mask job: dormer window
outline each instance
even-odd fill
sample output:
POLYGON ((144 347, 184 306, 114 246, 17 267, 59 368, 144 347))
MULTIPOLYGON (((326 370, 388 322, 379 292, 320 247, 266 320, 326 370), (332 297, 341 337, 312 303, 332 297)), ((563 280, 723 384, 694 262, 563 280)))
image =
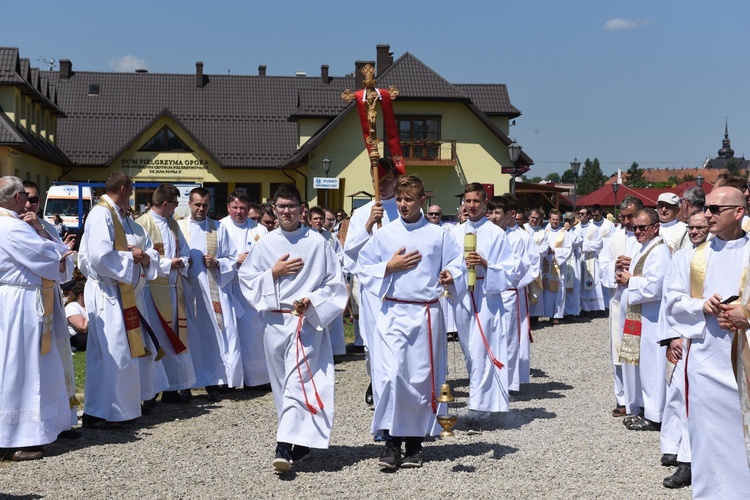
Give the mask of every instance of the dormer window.
POLYGON ((98 84, 90 84, 88 90, 88 95, 91 96, 98 96, 100 92, 100 85, 98 84))
POLYGON ((185 144, 168 126, 164 126, 161 130, 154 135, 144 146, 140 148, 140 151, 156 152, 179 151, 190 152, 193 150, 185 144))

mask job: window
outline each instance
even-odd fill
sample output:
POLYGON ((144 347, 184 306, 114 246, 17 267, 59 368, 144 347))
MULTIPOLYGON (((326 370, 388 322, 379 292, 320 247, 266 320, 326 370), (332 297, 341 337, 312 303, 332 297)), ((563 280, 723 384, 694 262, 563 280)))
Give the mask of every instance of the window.
POLYGON ((247 194, 251 202, 261 203, 261 183, 235 183, 235 190, 244 190, 247 194))
POLYGON ((440 116, 405 116, 396 118, 402 146, 405 157, 419 159, 434 159, 439 156, 440 126, 440 116))
POLYGON ((144 146, 140 148, 140 151, 158 152, 173 151, 184 151, 188 152, 192 151, 168 126, 164 126, 161 130, 154 135, 144 146))

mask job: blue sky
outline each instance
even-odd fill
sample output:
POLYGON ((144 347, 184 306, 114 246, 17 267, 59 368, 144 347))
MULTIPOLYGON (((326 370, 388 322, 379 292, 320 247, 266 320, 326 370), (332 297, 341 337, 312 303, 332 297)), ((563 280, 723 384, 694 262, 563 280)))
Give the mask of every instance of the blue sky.
POLYGON ((132 0, 128 2, 27 0, 4 3, 0 46, 15 46, 38 67, 46 67, 42 60, 68 58, 79 71, 132 70, 140 66, 157 73, 193 73, 196 61, 204 61, 206 73, 256 74, 260 63, 268 66, 268 75, 319 74, 321 64, 329 64, 332 76, 352 73, 355 60, 375 59, 375 45, 389 44, 396 58, 408 51, 453 83, 507 83, 513 104, 523 112, 510 133, 536 162, 531 176, 564 171, 574 158, 598 157, 607 175, 636 161, 643 167, 667 168, 700 166, 708 155, 715 156, 723 137, 726 116, 735 156, 750 155, 750 78, 750 3, 746 0, 566 0, 435 0, 360 2, 324 0, 215 0, 209 3, 190 0, 132 0))

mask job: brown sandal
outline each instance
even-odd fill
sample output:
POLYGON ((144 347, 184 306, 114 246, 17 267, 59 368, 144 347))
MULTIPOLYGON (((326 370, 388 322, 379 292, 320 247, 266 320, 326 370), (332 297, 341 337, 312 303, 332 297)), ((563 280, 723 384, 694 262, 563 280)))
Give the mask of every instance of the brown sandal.
POLYGON ((614 409, 613 409, 611 413, 612 417, 618 418, 621 417, 625 417, 626 415, 626 407, 623 405, 619 405, 614 409))

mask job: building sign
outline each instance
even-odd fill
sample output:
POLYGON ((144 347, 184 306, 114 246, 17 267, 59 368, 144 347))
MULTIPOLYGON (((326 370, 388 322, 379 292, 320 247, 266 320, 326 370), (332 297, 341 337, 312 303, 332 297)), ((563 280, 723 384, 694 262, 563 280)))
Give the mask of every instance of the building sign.
POLYGON ((174 176, 184 176, 190 178, 203 178, 209 166, 209 161, 200 159, 187 155, 160 155, 160 156, 120 158, 120 169, 132 176, 165 177, 174 178, 174 176), (131 171, 137 169, 137 173, 131 171))
POLYGON ((339 178, 315 177, 313 178, 314 184, 314 189, 339 189, 339 178))

